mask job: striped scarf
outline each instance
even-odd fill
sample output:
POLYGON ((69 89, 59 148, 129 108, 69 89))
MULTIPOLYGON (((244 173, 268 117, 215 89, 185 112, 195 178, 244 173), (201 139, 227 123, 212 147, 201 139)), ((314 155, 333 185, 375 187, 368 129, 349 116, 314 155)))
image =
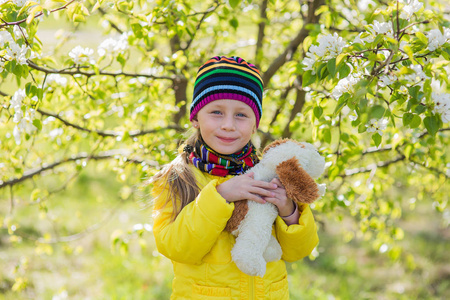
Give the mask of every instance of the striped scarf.
POLYGON ((189 158, 192 164, 201 171, 206 172, 212 175, 224 177, 228 175, 238 175, 242 174, 250 168, 254 166, 259 160, 253 145, 250 141, 240 152, 228 155, 223 155, 216 152, 200 139, 196 143, 190 154, 189 158))

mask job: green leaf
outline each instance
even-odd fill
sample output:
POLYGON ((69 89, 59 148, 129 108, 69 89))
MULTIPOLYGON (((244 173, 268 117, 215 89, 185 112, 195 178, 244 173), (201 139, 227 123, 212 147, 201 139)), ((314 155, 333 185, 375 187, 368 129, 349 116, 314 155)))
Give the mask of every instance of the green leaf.
POLYGON ((339 79, 342 79, 348 76, 351 70, 349 66, 345 63, 346 64, 343 64, 341 68, 339 70, 339 79))
POLYGON ((422 113, 426 110, 426 106, 424 105, 418 105, 417 107, 416 105, 415 111, 417 114, 421 114, 422 113))
POLYGON ((132 30, 134 34, 137 38, 143 38, 144 36, 142 31, 142 27, 139 23, 135 22, 130 25, 132 30))
POLYGON ((403 49, 408 56, 411 61, 415 60, 414 59, 414 53, 412 49, 409 45, 405 45, 403 48, 403 49))
POLYGON ((414 148, 414 144, 409 144, 405 147, 404 154, 407 159, 409 159, 410 156, 414 148))
POLYGON ((437 132, 439 128, 439 121, 437 120, 437 116, 427 116, 423 121, 425 126, 427 130, 431 135, 435 135, 437 132))
POLYGON ((380 145, 382 140, 382 136, 378 133, 376 133, 372 135, 372 139, 374 142, 376 147, 380 147, 378 146, 380 145))
POLYGON ((34 119, 33 121, 33 125, 40 131, 42 128, 42 124, 40 120, 38 119, 34 119))
POLYGON ((339 175, 340 169, 338 166, 334 165, 330 166, 330 167, 328 171, 329 179, 332 181, 333 180, 339 175))
POLYGON ((323 108, 319 106, 315 106, 313 112, 314 110, 314 114, 317 119, 319 119, 323 112, 323 108))
POLYGON ((402 118, 403 124, 404 126, 408 126, 411 122, 414 116, 412 113, 405 113, 402 118))
POLYGON ((311 70, 307 70, 302 76, 302 87, 305 87, 315 82, 316 78, 316 76, 315 74, 313 75, 311 70))
POLYGON ((235 8, 240 4, 241 0, 229 0, 229 3, 232 8, 235 8))
POLYGON ((240 25, 239 24, 238 20, 234 17, 229 21, 229 23, 234 29, 238 29, 236 28, 240 25))
POLYGON ((25 91, 26 95, 30 97, 33 95, 31 95, 32 91, 31 93, 33 87, 34 87, 31 82, 28 82, 25 86, 25 91))
POLYGON ((426 44, 424 45, 428 44, 428 40, 427 37, 421 32, 419 31, 415 33, 415 34, 418 39, 419 40, 424 44, 426 44))
POLYGON ((340 97, 338 101, 338 103, 335 109, 334 113, 336 116, 347 103, 348 97, 349 99, 349 95, 350 94, 346 93, 340 97))
POLYGON ((317 77, 321 80, 325 78, 328 74, 327 68, 327 64, 326 63, 322 63, 321 66, 320 64, 317 70, 317 77))
MULTIPOLYGON (((338 65, 338 67, 341 63, 343 58, 347 56, 347 54, 346 53, 342 53, 338 55, 336 59, 336 65, 338 65)), ((345 65, 345 62, 344 63, 345 65)))
POLYGON ((415 114, 414 113, 413 118, 410 123, 410 125, 409 123, 410 128, 418 128, 420 125, 422 121, 419 115, 415 114))
POLYGON ((332 139, 331 132, 330 128, 325 128, 323 131, 323 137, 325 142, 329 144, 331 143, 331 137, 332 139))
POLYGON ((334 59, 330 59, 327 64, 327 68, 331 76, 334 77, 336 73, 336 58, 332 58, 334 59))
POLYGON ((366 131, 367 129, 367 127, 363 124, 362 124, 358 126, 358 133, 362 133, 366 131))
POLYGON ((417 100, 419 99, 418 96, 420 90, 420 86, 412 86, 414 87, 409 87, 408 89, 409 93, 413 99, 417 100))
POLYGON ((126 62, 126 58, 121 54, 119 54, 116 59, 117 59, 117 61, 121 64, 122 68, 125 66, 126 62))
POLYGON ((385 110, 383 106, 379 105, 376 105, 372 107, 369 116, 370 114, 370 118, 373 118, 378 119, 382 118, 385 112, 385 110))

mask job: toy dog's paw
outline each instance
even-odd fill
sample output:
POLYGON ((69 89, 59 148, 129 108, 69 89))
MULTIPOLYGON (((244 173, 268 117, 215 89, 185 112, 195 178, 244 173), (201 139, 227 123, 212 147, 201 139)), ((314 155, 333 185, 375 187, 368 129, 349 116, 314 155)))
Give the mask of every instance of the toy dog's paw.
POLYGON ((259 256, 253 255, 240 255, 240 253, 234 253, 232 252, 233 261, 234 261, 236 265, 242 272, 252 276, 258 276, 263 277, 266 271, 266 262, 263 256, 257 255, 259 256))
POLYGON ((263 254, 263 256, 266 262, 271 262, 280 260, 282 255, 282 250, 280 245, 273 235, 271 235, 271 237, 269 241, 269 243, 263 254))

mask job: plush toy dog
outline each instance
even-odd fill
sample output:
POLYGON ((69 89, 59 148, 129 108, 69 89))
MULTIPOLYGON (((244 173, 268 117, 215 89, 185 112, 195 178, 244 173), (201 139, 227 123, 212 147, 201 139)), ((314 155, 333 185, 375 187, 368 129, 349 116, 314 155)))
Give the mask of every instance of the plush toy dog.
MULTIPOLYGON (((261 161, 247 172, 254 172, 254 179, 268 182, 277 177, 286 189, 287 197, 293 200, 298 204, 303 203, 311 203, 324 194, 325 190, 325 184, 318 184, 313 180, 323 173, 325 166, 325 160, 317 151, 313 145, 305 142, 298 142, 288 139, 273 141, 264 149, 261 161)), ((231 252, 233 260, 241 271, 249 275, 262 277, 266 270, 266 262, 275 261, 281 259, 282 251, 280 245, 272 234, 272 226, 278 214, 276 206, 270 203, 261 204, 254 201, 244 201, 235 202, 235 208, 232 216, 229 220, 225 229, 236 236, 236 242, 231 252)))

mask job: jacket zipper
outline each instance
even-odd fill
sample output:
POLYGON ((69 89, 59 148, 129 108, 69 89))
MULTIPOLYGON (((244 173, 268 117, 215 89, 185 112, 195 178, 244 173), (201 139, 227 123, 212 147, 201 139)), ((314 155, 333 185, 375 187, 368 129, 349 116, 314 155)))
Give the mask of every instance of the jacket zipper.
POLYGON ((252 276, 250 276, 249 289, 250 293, 249 297, 250 295, 249 299, 255 299, 254 290, 254 277, 252 276))

